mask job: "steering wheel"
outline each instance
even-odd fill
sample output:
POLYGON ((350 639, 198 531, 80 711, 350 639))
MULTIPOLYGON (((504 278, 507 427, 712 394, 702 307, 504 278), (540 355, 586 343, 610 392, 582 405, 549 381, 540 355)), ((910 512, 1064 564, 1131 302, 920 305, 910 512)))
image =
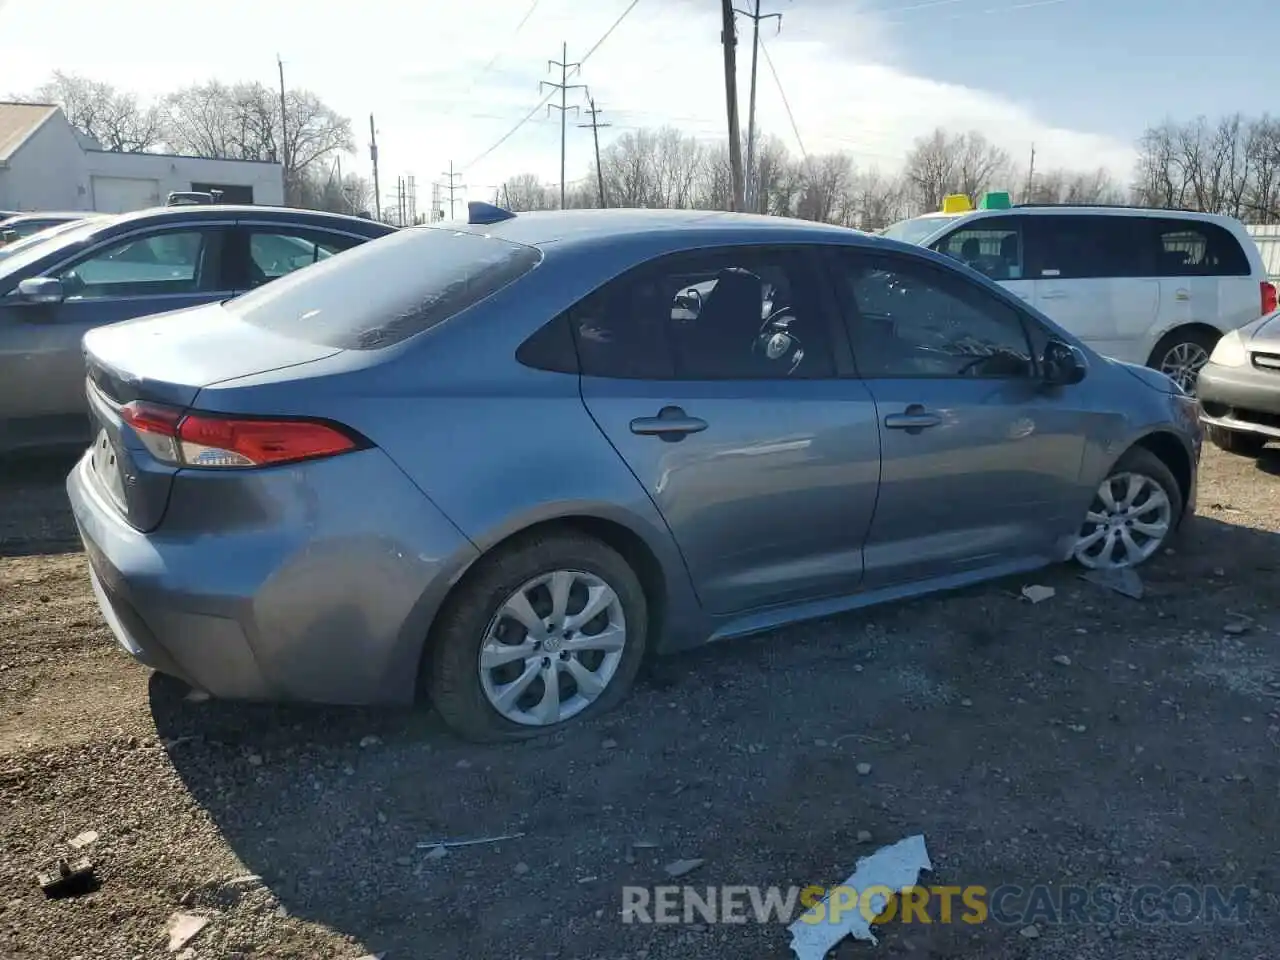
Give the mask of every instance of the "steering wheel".
POLYGON ((763 358, 771 363, 790 356, 787 375, 793 374, 805 356, 802 342, 789 330, 789 325, 795 318, 789 307, 783 307, 774 311, 762 322, 752 343, 752 354, 763 358))

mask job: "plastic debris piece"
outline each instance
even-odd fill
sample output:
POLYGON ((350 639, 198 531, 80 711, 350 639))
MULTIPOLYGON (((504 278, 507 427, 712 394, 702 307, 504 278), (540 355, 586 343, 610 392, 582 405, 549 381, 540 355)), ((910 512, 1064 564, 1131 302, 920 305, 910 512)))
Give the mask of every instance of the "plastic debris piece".
POLYGON ((1144 586, 1140 577, 1137 572, 1130 568, 1121 568, 1117 569, 1103 569, 1091 570, 1080 577, 1088 582, 1136 600, 1142 599, 1144 595, 1144 586))
POLYGON ((1056 590, 1052 587, 1041 585, 1030 585, 1022 587, 1021 596, 1033 604, 1037 604, 1051 598, 1056 595, 1056 590))
POLYGON ((831 903, 831 895, 808 910, 790 925, 791 947, 798 960, 823 960, 829 950, 849 935, 873 943, 879 942, 871 930, 871 921, 888 906, 888 899, 875 893, 865 905, 862 899, 867 890, 885 888, 895 892, 915 887, 921 870, 933 871, 923 835, 913 835, 858 860, 855 871, 834 892, 837 902, 831 903))
POLYGON ((664 868, 666 873, 673 878, 678 878, 687 875, 702 866, 706 860, 699 858, 677 859, 664 868))
POLYGON ((51 869, 37 872, 36 877, 38 883, 48 899, 55 899, 77 896, 94 891, 98 885, 93 863, 87 857, 71 862, 61 858, 51 869))
POLYGON ((176 913, 171 916, 168 927, 169 939, 168 952, 177 952, 181 950, 205 928, 210 922, 208 918, 192 914, 176 913))

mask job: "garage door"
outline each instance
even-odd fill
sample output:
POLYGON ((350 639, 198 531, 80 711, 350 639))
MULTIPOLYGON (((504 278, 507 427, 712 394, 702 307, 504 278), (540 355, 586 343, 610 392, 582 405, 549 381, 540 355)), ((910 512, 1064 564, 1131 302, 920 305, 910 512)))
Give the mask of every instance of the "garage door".
POLYGON ((95 176, 92 179, 93 201, 94 209, 99 212, 116 213, 141 209, 161 205, 159 180, 149 179, 95 176))

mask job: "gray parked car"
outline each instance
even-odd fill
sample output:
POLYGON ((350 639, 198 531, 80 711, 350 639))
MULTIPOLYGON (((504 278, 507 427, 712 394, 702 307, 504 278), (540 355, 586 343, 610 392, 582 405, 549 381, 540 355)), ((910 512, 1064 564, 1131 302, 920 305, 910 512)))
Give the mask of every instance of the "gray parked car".
POLYGON ((407 229, 227 303, 92 331, 85 339, 97 440, 67 481, 101 607, 120 642, 137 658, 219 696, 367 704, 430 699, 456 731, 478 740, 526 736, 605 709, 623 697, 644 656, 1077 558, 1088 567, 1130 566, 1153 556, 1194 506, 1200 435, 1195 404, 1160 372, 1101 359, 993 282, 933 252, 821 224, 708 212, 598 211, 514 215, 476 204, 469 223, 407 229))
POLYGON ((0 453, 88 443, 89 435, 81 338, 88 329, 122 320, 228 298, 332 254, 393 231, 393 227, 359 218, 305 210, 230 206, 189 206, 154 209, 105 218, 93 217, 41 241, 38 235, 0 260, 0 453))
POLYGON ((1247 456, 1257 456, 1269 442, 1280 441, 1280 311, 1275 311, 1223 336, 1218 342, 1208 362, 1199 373, 1197 390, 1202 406, 1202 417, 1209 440, 1222 450, 1247 456))

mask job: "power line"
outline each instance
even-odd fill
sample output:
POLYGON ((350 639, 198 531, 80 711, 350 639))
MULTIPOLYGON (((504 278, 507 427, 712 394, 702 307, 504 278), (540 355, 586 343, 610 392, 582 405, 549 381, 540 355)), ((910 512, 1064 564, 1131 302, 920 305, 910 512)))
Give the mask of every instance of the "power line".
MULTIPOLYGON (((490 147, 468 163, 464 169, 474 166, 494 152, 548 104, 556 91, 552 88, 538 102, 517 124, 490 147)), ((623 21, 639 4, 640 0, 632 0, 629 4, 595 44, 583 55, 574 72, 580 72, 582 66, 596 52, 623 21)))
MULTIPOLYGON (((504 43, 481 68, 468 86, 468 91, 475 86, 479 79, 489 72, 505 52, 507 48, 504 43)), ((509 44, 521 31, 539 5, 540 0, 533 0, 505 43, 509 44)))
POLYGON ((799 148, 803 158, 807 160, 807 153, 801 136, 784 89, 765 43, 761 39, 760 44, 761 51, 764 55, 765 60, 777 87, 799 148))

